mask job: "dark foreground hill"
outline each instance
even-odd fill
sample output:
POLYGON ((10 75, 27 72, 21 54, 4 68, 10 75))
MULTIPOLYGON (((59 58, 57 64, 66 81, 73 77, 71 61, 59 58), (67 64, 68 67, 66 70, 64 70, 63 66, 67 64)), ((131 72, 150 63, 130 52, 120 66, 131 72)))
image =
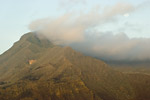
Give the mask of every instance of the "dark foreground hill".
POLYGON ((15 43, 13 47, 0 56, 0 100, 150 100, 149 92, 150 94, 150 89, 145 87, 150 87, 150 80, 149 82, 150 77, 142 75, 127 75, 120 72, 116 71, 109 67, 103 62, 94 58, 82 55, 82 54, 73 50, 69 47, 63 47, 52 44, 50 41, 42 38, 38 38, 36 34, 32 33, 28 33, 21 37, 19 41, 15 43), (144 92, 142 92, 142 88, 147 90, 144 92))

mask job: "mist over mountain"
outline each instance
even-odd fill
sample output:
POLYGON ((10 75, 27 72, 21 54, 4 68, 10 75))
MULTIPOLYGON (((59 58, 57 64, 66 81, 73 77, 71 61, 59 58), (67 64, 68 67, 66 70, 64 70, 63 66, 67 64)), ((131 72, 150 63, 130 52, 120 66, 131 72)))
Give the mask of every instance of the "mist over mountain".
POLYGON ((150 98, 149 94, 150 90, 148 87, 150 87, 150 75, 140 74, 125 74, 121 72, 116 71, 107 65, 107 64, 100 60, 87 56, 75 51, 70 47, 56 45, 43 37, 39 38, 39 34, 31 32, 26 34, 22 36, 20 40, 13 45, 14 46, 0 56, 0 99, 3 100, 149 100, 150 98), (142 87, 145 91, 141 91, 142 87), (131 81, 133 77, 134 81, 131 81), (144 81, 139 81, 142 79, 144 81))
POLYGON ((140 61, 140 62, 145 61, 149 61, 150 59, 150 53, 149 55, 150 47, 149 49, 150 38, 144 38, 140 37, 130 38, 127 34, 127 33, 123 31, 115 33, 116 32, 110 31, 109 32, 109 28, 105 27, 107 31, 101 31, 102 27, 106 25, 119 21, 119 17, 127 13, 131 13, 135 11, 136 7, 130 4, 122 3, 117 3, 117 4, 110 7, 105 10, 102 10, 102 12, 99 12, 100 7, 96 7, 92 9, 88 12, 81 12, 80 14, 76 13, 67 13, 63 15, 56 18, 45 18, 36 20, 30 23, 29 28, 32 31, 34 31, 40 34, 41 34, 54 43, 66 46, 70 46, 74 49, 83 53, 89 56, 95 57, 107 61, 116 61, 120 62, 125 61, 131 62, 140 61))
POLYGON ((2 0, 0 4, 0 14, 1 12, 0 21, 0 64, 0 100, 150 100, 150 45, 150 27, 149 29, 150 24, 149 20, 150 16, 149 12, 150 10, 150 0, 2 0))

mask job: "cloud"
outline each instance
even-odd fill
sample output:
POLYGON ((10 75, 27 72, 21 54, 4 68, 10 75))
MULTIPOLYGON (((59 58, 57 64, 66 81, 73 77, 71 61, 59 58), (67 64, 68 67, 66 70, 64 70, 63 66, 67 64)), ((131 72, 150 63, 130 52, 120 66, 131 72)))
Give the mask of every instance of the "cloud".
POLYGON ((120 15, 123 15, 127 13, 131 12, 135 10, 135 7, 133 5, 126 3, 118 3, 112 7, 108 8, 110 7, 104 9, 107 9, 104 11, 106 16, 120 15))
POLYGON ((56 18, 49 18, 41 19, 34 21, 29 25, 29 29, 32 31, 36 31, 41 34, 43 35, 51 41, 58 44, 64 45, 68 45, 79 51, 84 53, 85 54, 103 59, 108 60, 114 60, 118 61, 122 60, 133 61, 140 61, 150 59, 150 53, 149 55, 150 47, 149 49, 150 39, 148 38, 134 38, 130 39, 125 33, 120 33, 116 35, 113 34, 113 32, 100 32, 96 30, 98 26, 103 25, 107 23, 111 23, 115 20, 116 21, 118 16, 121 15, 121 16, 127 13, 130 13, 135 10, 135 7, 129 4, 119 3, 115 5, 110 7, 105 8, 105 10, 100 12, 100 10, 98 7, 94 8, 90 11, 87 13, 81 12, 83 13, 68 13, 56 18))
POLYGON ((101 13, 99 12, 99 8, 97 7, 93 8, 92 10, 87 13, 80 13, 74 14, 76 13, 70 13, 64 14, 64 15, 54 19, 50 18, 46 18, 37 20, 32 22, 29 26, 29 29, 32 31, 37 31, 43 34, 47 37, 52 41, 54 41, 62 44, 65 43, 69 44, 73 42, 79 42, 84 40, 84 36, 86 31, 95 27, 101 24, 108 23, 106 22, 111 22, 116 16, 122 14, 132 11, 134 7, 128 4, 119 3, 115 5, 106 10, 101 13))
POLYGON ((32 31, 38 31, 38 32, 43 34, 46 37, 52 41, 58 44, 58 43, 61 44, 68 44, 74 42, 78 42, 84 40, 83 34, 85 29, 85 26, 83 25, 81 25, 76 22, 74 22, 78 20, 70 13, 71 14, 66 14, 55 19, 43 19, 37 20, 32 22, 29 27, 31 30, 32 31))
POLYGON ((73 47, 78 50, 88 55, 92 56, 106 60, 108 60, 113 61, 111 60, 118 61, 137 61, 150 60, 150 56, 149 52, 150 50, 149 46, 148 46, 150 42, 150 38, 134 38, 130 39, 125 33, 122 33, 115 35, 114 36, 112 32, 108 32, 104 33, 98 33, 102 35, 98 36, 94 36, 92 40, 89 36, 84 43, 77 44, 73 44, 73 47))

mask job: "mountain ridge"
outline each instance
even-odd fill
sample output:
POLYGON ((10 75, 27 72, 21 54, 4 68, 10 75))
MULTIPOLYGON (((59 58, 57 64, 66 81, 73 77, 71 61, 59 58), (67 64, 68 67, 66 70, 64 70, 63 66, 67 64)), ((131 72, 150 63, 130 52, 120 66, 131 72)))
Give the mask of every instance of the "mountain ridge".
POLYGON ((39 38, 36 33, 31 32, 22 36, 20 40, 13 45, 14 46, 0 56, 0 99, 5 100, 64 100, 136 100, 136 94, 132 85, 127 75, 124 75, 123 73, 114 70, 105 63, 97 59, 87 56, 75 51, 71 47, 67 47, 55 45, 48 40, 43 38, 39 38), (32 63, 29 62, 32 61, 32 63))

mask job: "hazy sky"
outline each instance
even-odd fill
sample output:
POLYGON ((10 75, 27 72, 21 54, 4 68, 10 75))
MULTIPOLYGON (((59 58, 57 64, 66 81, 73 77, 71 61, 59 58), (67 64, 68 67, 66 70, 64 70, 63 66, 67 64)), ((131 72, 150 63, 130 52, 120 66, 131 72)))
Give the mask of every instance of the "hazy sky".
MULTIPOLYGON (((17 41, 23 34, 29 32, 29 27, 30 23, 36 20, 46 18, 55 18, 61 16, 65 14, 72 13, 80 14, 84 13, 88 13, 93 9, 97 9, 95 10, 101 13, 99 14, 104 14, 106 15, 102 17, 108 17, 109 16, 113 17, 116 16, 115 18, 111 18, 111 20, 109 23, 105 22, 102 24, 98 25, 97 29, 101 32, 113 32, 113 34, 124 33, 130 38, 139 37, 144 37, 149 38, 150 36, 150 1, 148 0, 0 0, 0 54, 2 53, 13 45, 13 43, 17 41), (125 4, 126 8, 123 13, 119 12, 122 10, 119 10, 121 7, 117 10, 117 3, 119 7, 120 5, 125 4), (114 6, 115 12, 114 10, 112 14, 109 10, 109 9, 114 8, 111 6, 114 6), (116 15, 119 14, 119 16, 116 15), (117 13, 116 10, 118 11, 117 13), (107 13, 104 12, 106 11, 107 13)), ((98 32, 93 33, 96 35, 97 33, 98 32)), ((98 21, 98 19, 94 21, 98 21)))

